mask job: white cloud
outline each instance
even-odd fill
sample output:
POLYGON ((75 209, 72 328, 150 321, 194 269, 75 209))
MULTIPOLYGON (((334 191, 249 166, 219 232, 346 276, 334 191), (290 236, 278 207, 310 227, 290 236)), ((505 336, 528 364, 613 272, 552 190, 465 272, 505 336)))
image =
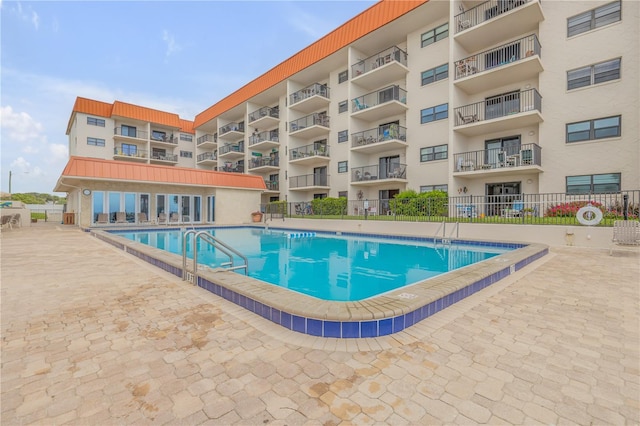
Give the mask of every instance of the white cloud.
POLYGON ((166 43, 165 62, 168 60, 169 56, 182 50, 182 47, 175 41, 175 37, 166 30, 164 30, 162 39, 166 43))
POLYGON ((27 112, 14 112, 12 106, 0 107, 0 125, 3 129, 7 129, 9 138, 19 142, 27 142, 37 140, 41 140, 43 136, 42 134, 43 128, 42 124, 33 119, 27 112))
POLYGON ((40 21, 38 14, 34 11, 32 10, 31 22, 32 22, 36 30, 38 30, 40 21))
POLYGON ((49 145, 49 150, 51 154, 50 158, 50 162, 54 163, 59 161, 66 162, 68 157, 68 146, 64 144, 57 144, 53 143, 49 145))
POLYGON ((37 31, 39 28, 40 22, 40 18, 38 14, 34 11, 30 5, 28 7, 28 11, 23 9, 21 2, 16 2, 16 6, 9 11, 16 13, 18 17, 24 21, 29 22, 34 26, 37 31))

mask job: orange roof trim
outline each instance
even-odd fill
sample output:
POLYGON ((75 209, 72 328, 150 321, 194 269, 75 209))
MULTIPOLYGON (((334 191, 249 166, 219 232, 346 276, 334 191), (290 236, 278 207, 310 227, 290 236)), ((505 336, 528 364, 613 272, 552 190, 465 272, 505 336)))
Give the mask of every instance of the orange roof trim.
POLYGON ((113 104, 85 98, 77 97, 69 121, 67 131, 68 135, 76 112, 100 117, 111 118, 115 116, 148 122, 160 125, 176 128, 188 133, 196 133, 193 129, 193 121, 181 119, 177 114, 157 110, 115 100, 113 104))
POLYGON ((65 185, 63 181, 66 178, 75 178, 105 180, 116 180, 185 185, 234 188, 260 190, 267 189, 262 176, 234 173, 230 173, 168 166, 143 164, 121 161, 108 160, 73 156, 69 160, 63 171, 53 191, 64 192, 65 185))
POLYGON ((352 43, 356 40, 385 25, 427 2, 429 0, 400 1, 396 0, 382 0, 317 41, 302 50, 207 109, 196 116, 193 124, 196 128, 258 94, 283 81, 300 71, 329 56, 352 43))

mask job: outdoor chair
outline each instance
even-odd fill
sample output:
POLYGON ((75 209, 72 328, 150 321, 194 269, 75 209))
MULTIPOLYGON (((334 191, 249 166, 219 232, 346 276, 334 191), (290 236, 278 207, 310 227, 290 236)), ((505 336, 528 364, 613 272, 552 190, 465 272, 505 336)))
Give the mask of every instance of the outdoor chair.
POLYGON ((169 219, 169 223, 179 223, 179 221, 180 217, 179 217, 178 213, 174 212, 172 214, 171 212, 169 219))
POLYGON ((99 213, 97 217, 97 221, 95 221, 99 224, 107 224, 109 223, 109 219, 108 214, 104 213, 99 213))
POLYGON ((458 111, 459 123, 459 125, 472 123, 478 121, 477 114, 465 115, 462 114, 461 111, 458 111))
POLYGON ((12 215, 10 222, 10 227, 13 228, 13 226, 21 227, 22 222, 21 221, 21 216, 19 213, 15 213, 17 214, 12 215))
POLYGON ((146 213, 142 212, 140 213, 138 213, 138 223, 142 224, 145 223, 150 223, 146 213))
POLYGON ((167 224, 167 217, 165 213, 159 213, 158 216, 158 224, 167 224))
POLYGON ((357 111, 365 109, 369 107, 367 104, 363 103, 361 104, 357 98, 355 99, 354 100, 355 110, 357 111))
POLYGON ((612 255, 613 251, 613 245, 632 246, 636 246, 640 245, 640 222, 636 220, 615 220, 613 230, 612 244, 609 255, 612 255))
POLYGON ((127 223, 126 214, 125 212, 116 212, 116 223, 127 223))
POLYGON ((2 215, 1 228, 8 228, 12 229, 11 221, 12 217, 12 215, 4 215, 3 217, 2 215))
POLYGON ((502 214, 503 217, 508 218, 519 217, 523 214, 522 213, 524 206, 524 204, 522 200, 514 200, 512 204, 511 208, 507 208, 503 209, 502 214))

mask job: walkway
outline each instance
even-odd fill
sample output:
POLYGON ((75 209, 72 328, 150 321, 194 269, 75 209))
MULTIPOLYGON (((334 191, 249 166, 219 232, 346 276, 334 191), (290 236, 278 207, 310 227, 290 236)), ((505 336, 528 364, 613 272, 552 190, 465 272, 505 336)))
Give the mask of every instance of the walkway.
POLYGON ((543 260, 399 334, 376 339, 351 340, 321 339, 290 332, 152 267, 72 227, 51 223, 1 233, 1 333, 1 425, 33 424, 289 424, 438 424, 637 424, 640 420, 640 307, 639 286, 640 258, 635 254, 568 248, 556 248, 543 260))

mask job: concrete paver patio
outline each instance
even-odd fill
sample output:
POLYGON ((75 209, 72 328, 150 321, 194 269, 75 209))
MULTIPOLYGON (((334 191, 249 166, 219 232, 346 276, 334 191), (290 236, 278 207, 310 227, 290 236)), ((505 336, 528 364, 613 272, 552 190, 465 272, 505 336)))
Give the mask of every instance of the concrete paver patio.
POLYGON ((1 425, 28 424, 365 424, 638 424, 640 420, 640 257, 635 253, 617 253, 611 258, 606 250, 553 248, 549 256, 399 334, 373 339, 323 339, 290 332, 201 289, 196 288, 74 228, 54 224, 38 225, 1 233, 1 425))

